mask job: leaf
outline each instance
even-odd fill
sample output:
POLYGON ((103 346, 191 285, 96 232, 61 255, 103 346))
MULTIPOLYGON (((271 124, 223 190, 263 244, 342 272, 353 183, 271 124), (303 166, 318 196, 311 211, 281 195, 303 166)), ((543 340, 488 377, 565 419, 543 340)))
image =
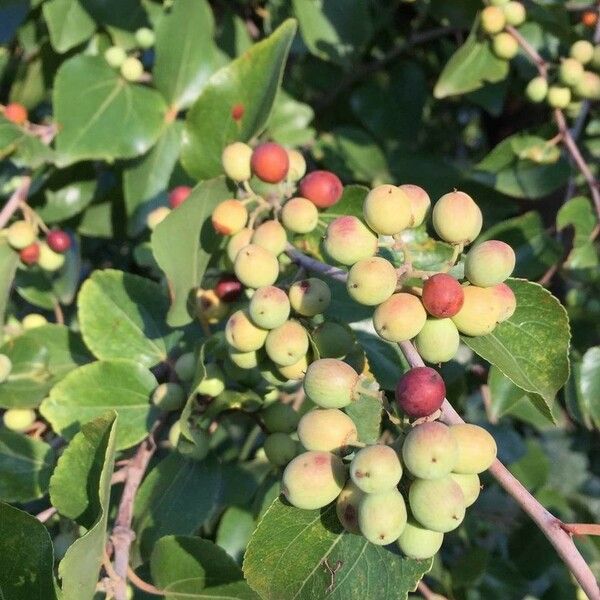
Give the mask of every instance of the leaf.
POLYGON ((359 398, 346 408, 345 411, 351 418, 354 422, 357 428, 359 441, 369 444, 376 443, 380 436, 381 416, 383 408, 380 400, 364 394, 359 394, 359 398))
POLYGON ((117 449, 129 448, 142 440, 147 434, 157 414, 157 410, 150 402, 150 395, 158 383, 150 372, 139 364, 126 360, 112 360, 95 362, 81 367, 71 372, 51 390, 49 397, 44 400, 40 408, 41 413, 51 424, 54 429, 67 439, 72 439, 84 423, 103 414, 108 410, 114 410, 119 416, 120 425, 117 434, 117 449))
POLYGON ((12 249, 4 239, 0 239, 0 322, 4 323, 4 316, 8 299, 19 260, 18 254, 12 249))
POLYGON ((0 428, 0 499, 7 502, 27 502, 42 497, 47 491, 54 460, 54 453, 51 447, 44 442, 10 430, 6 428, 0 428))
POLYGON ((0 503, 0 539, 2 539, 2 569, 0 569, 0 588, 2 597, 8 600, 57 600, 53 574, 53 550, 51 540, 47 528, 33 516, 4 503, 0 503))
POLYGON ((172 7, 170 13, 162 17, 156 32, 155 50, 156 54, 153 76, 155 85, 173 109, 187 108, 195 100, 213 71, 215 47, 213 42, 214 30, 214 18, 209 4, 204 0, 178 0, 172 7))
POLYGON ((573 227, 574 232, 573 247, 564 264, 566 268, 573 270, 580 270, 584 272, 594 270, 595 272, 598 262, 598 256, 592 240, 594 230, 597 225, 597 218, 589 198, 579 196, 569 200, 561 206, 556 217, 556 224, 557 230, 562 231, 569 226, 573 227))
POLYGON ((28 269, 19 269, 16 274, 15 283, 15 290, 24 300, 33 305, 48 311, 53 309, 58 300, 52 288, 52 274, 35 267, 28 269))
POLYGON ((60 222, 68 219, 82 212, 93 201, 97 183, 96 179, 85 181, 73 182, 62 188, 54 191, 49 189, 45 190, 46 201, 45 205, 37 209, 39 216, 47 223, 51 224, 60 222))
POLYGON ((108 269, 101 271, 96 271, 84 283, 78 297, 79 320, 83 339, 97 358, 106 360, 123 358, 133 360, 145 366, 150 367, 166 359, 169 351, 182 336, 182 332, 170 330, 164 321, 167 310, 167 300, 159 285, 149 279, 120 271, 108 269))
POLYGON ((594 346, 586 350, 581 360, 573 361, 571 376, 565 394, 567 405, 570 414, 589 429, 600 428, 600 346, 594 346))
POLYGON ((133 158, 146 152, 157 140, 163 127, 166 107, 162 98, 155 90, 139 85, 125 82, 101 57, 78 55, 63 63, 56 74, 53 93, 54 115, 59 128, 56 143, 60 166, 66 166, 81 160, 105 160, 110 162, 117 158, 133 158))
POLYGON ((481 337, 462 336, 462 340, 480 356, 495 366, 516 385, 532 395, 536 406, 547 418, 552 419, 552 405, 557 392, 567 381, 569 373, 568 351, 570 340, 570 331, 566 311, 552 295, 540 285, 523 280, 511 279, 507 281, 517 298, 516 312, 510 319, 498 325, 492 333, 481 337))
POLYGON ((254 517, 251 512, 246 509, 235 506, 230 506, 225 511, 220 521, 216 536, 216 543, 227 552, 227 553, 236 563, 241 564, 246 547, 256 525, 254 517))
POLYGON ((223 177, 202 182, 196 186, 186 201, 161 222, 152 234, 151 242, 154 255, 157 262, 166 275, 171 296, 171 305, 166 321, 173 327, 182 326, 192 321, 188 308, 191 294, 200 284, 211 255, 219 245, 220 239, 214 231, 210 219, 211 212, 219 202, 231 196, 223 177))
MULTIPOLYGON (((63 454, 59 462, 59 481, 64 482, 62 469, 68 469, 83 458, 90 467, 89 471, 80 470, 79 475, 86 475, 86 486, 89 494, 87 519, 91 524, 87 532, 70 546, 59 566, 59 575, 62 581, 62 600, 79 600, 93 597, 96 587, 105 548, 112 473, 113 473, 117 435, 116 414, 109 412, 84 425, 75 445, 70 444, 63 454), (82 436, 89 442, 84 446, 81 441, 82 436), (90 463, 90 457, 93 453, 93 463, 90 463)), ((81 485, 82 479, 77 482, 81 485)))
POLYGON ((53 159, 53 152, 48 146, 42 143, 38 137, 30 133, 25 129, 10 122, 2 115, 0 115, 0 159, 10 155, 13 162, 18 166, 23 166, 32 168, 36 168, 53 159))
POLYGON ((51 45, 59 53, 63 53, 85 41, 94 33, 96 27, 94 21, 77 0, 51 0, 42 4, 43 15, 49 32, 51 45))
POLYGON ((283 90, 280 90, 276 98, 272 113, 269 119, 267 130, 268 137, 274 141, 286 146, 296 147, 305 145, 311 143, 314 139, 315 133, 314 128, 309 126, 314 117, 314 110, 307 104, 297 101, 283 90))
POLYGON ((266 600, 278 600, 291 597, 301 600, 324 598, 351 600, 363 600, 367 598, 389 598, 406 599, 408 592, 415 590, 419 581, 431 568, 432 560, 417 561, 400 556, 393 545, 384 547, 371 544, 364 537, 346 532, 338 521, 334 504, 320 510, 300 510, 285 504, 277 498, 264 515, 250 541, 242 568, 250 586, 266 600), (331 567, 341 560, 342 565, 336 574, 332 591, 327 590, 333 580, 324 563, 326 559, 331 567))
POLYGON ((265 128, 280 86, 285 63, 296 28, 295 20, 287 20, 269 37, 253 46, 241 56, 215 73, 209 80, 197 100, 191 107, 186 118, 186 127, 181 159, 183 166, 191 176, 201 180, 215 177, 222 173, 221 152, 226 145, 236 140, 247 141, 258 134, 265 128), (236 122, 231 115, 231 109, 238 104, 244 105, 244 115, 236 122))

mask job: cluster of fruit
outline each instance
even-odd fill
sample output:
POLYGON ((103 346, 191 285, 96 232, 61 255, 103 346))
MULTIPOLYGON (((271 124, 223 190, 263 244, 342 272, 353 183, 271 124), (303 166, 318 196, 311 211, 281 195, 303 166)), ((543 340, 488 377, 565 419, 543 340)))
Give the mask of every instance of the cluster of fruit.
POLYGON ((151 231, 155 229, 159 223, 163 221, 172 211, 178 207, 188 198, 191 193, 192 189, 190 186, 180 185, 171 189, 168 195, 168 206, 160 206, 151 211, 148 215, 146 221, 147 226, 151 231))
MULTIPOLYGON (((104 57, 107 63, 114 69, 119 69, 121 76, 128 81, 137 82, 142 78, 144 71, 144 67, 139 58, 135 55, 128 55, 126 50, 122 46, 114 45, 106 49, 104 53, 104 57)), ((155 42, 155 36, 154 31, 146 27, 143 27, 136 30, 134 36, 139 49, 146 50, 152 47, 155 42)))
POLYGON ((524 5, 519 2, 511 0, 491 0, 490 5, 485 7, 481 13, 481 29, 487 34, 491 35, 492 48, 497 57, 506 60, 510 60, 516 56, 519 51, 519 46, 517 41, 505 28, 509 26, 517 27, 524 23, 526 16, 526 11, 524 5))

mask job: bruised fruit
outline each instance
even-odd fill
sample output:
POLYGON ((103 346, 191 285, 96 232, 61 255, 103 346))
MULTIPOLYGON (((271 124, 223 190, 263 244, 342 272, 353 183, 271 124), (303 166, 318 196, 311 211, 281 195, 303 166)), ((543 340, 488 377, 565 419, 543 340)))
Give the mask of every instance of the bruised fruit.
POLYGON ((225 317, 228 311, 227 305, 223 303, 213 290, 206 290, 198 289, 196 295, 196 313, 198 318, 210 324, 215 324, 225 317))
POLYGON ((347 327, 337 323, 329 321, 325 321, 316 328, 312 333, 312 339, 318 350, 321 358, 341 358, 347 355, 353 349, 354 343, 354 338, 350 329, 347 327))
POLYGON ((178 410, 182 407, 185 402, 185 396, 183 388, 179 385, 175 383, 161 383, 154 391, 152 395, 152 403, 161 410, 168 412, 178 410))
POLYGON ((300 442, 308 450, 318 450, 334 452, 345 451, 347 447, 357 441, 358 437, 356 426, 351 418, 339 409, 318 409, 307 412, 300 420, 297 431, 300 442))
POLYGON ((267 330, 256 326, 251 320, 247 311, 242 310, 238 310, 229 317, 225 327, 225 336, 228 343, 237 350, 243 352, 247 352, 257 350, 264 345, 268 332, 267 330))
POLYGON ((168 196, 169 206, 174 209, 180 206, 190 195, 193 189, 189 186, 181 185, 182 186, 177 186, 170 191, 168 196))
POLYGON ((481 210, 468 194, 458 191, 454 191, 442 196, 433 207, 432 218, 434 228, 441 239, 452 244, 470 244, 479 234, 483 224, 481 210))
POLYGON ((506 283, 502 283, 490 288, 490 289, 497 305, 499 313, 497 317, 497 322, 499 323, 505 321, 513 315, 516 309, 516 298, 511 288, 506 283))
POLYGON ((27 431, 32 426, 35 421, 36 417, 35 411, 31 409, 24 409, 14 408, 6 410, 3 416, 3 420, 5 427, 13 431, 20 432, 27 431))
POLYGON ((430 530, 445 533, 456 529, 464 519, 466 506, 464 496, 460 487, 450 476, 436 479, 417 479, 411 485, 409 491, 409 503, 411 511, 414 517, 421 525, 430 530))
POLYGON ((377 238, 357 217, 351 216, 343 216, 335 219, 328 225, 324 241, 324 247, 327 254, 334 260, 342 264, 350 266, 363 259, 373 256, 377 251, 377 238))
POLYGON ((288 179, 293 182, 295 182, 299 180, 305 175, 307 166, 304 157, 298 150, 292 149, 287 150, 289 162, 288 179))
POLYGON ((256 147, 252 153, 251 158, 251 164, 252 172, 260 179, 268 183, 277 183, 283 181, 286 177, 289 167, 289 159, 287 151, 281 145, 271 142, 267 142, 256 147))
POLYGON ((427 362, 435 364, 449 361, 455 356, 458 350, 460 341, 460 337, 456 326, 452 320, 448 318, 440 319, 428 318, 424 326, 416 337, 414 341, 416 347, 423 359, 427 362))
POLYGON ((350 479, 338 497, 336 503, 336 513, 340 522, 346 531, 356 534, 360 534, 360 530, 358 524, 358 505, 365 494, 350 479))
POLYGON ((463 493, 465 500, 465 506, 468 507, 472 505, 477 499, 481 490, 481 486, 479 476, 476 474, 467 474, 451 473, 450 476, 460 487, 463 493))
POLYGON ((279 402, 274 402, 264 409, 261 412, 263 422, 267 430, 272 433, 280 432, 283 433, 291 433, 296 430, 300 419, 300 415, 290 404, 286 404, 279 402))
POLYGON ((308 334, 304 328, 298 321, 292 320, 288 320, 283 324, 276 328, 269 331, 265 343, 265 350, 270 359, 279 366, 290 366, 296 363, 307 353, 309 346, 308 334))
POLYGON ((36 241, 36 230, 34 226, 27 221, 21 220, 12 223, 7 230, 7 240, 10 246, 18 250, 22 249, 32 244, 36 241))
POLYGON ((234 302, 239 299, 243 290, 243 287, 240 281, 233 275, 223 275, 216 284, 214 289, 215 293, 219 299, 225 302, 234 302))
POLYGON ((396 487, 402 476, 402 466, 395 450, 389 446, 378 444, 365 447, 357 452, 350 466, 350 473, 352 480, 361 490, 370 494, 385 491, 396 487))
POLYGON ((435 370, 429 367, 415 367, 404 374, 400 379, 396 387, 396 400, 401 410, 408 416, 412 418, 420 418, 428 416, 436 412, 441 406, 445 397, 446 391, 443 379, 435 370))
POLYGON ((407 514, 405 502, 399 491, 396 488, 373 494, 365 494, 358 503, 358 523, 360 531, 365 538, 370 542, 377 545, 387 545, 399 538, 407 523, 407 514))
POLYGON ((397 542, 400 549, 407 557, 417 560, 424 560, 432 557, 440 550, 443 540, 443 533, 427 529, 414 520, 409 519, 404 529, 397 542))
POLYGON ((310 201, 301 197, 295 197, 287 201, 283 206, 281 213, 282 222, 285 228, 294 233, 308 233, 314 230, 318 222, 319 214, 315 205, 310 201))
POLYGON ((354 264, 349 271, 347 281, 347 286, 348 294, 356 301, 364 305, 376 305, 380 304, 386 300, 394 293, 397 283, 397 275, 396 270, 392 264, 387 260, 383 258, 375 256, 361 260, 354 264))
POLYGON ((402 190, 409 199, 411 211, 411 223, 410 227, 417 227, 423 223, 425 219, 428 210, 431 205, 431 201, 429 196, 425 190, 419 186, 411 184, 405 184, 398 186, 401 191, 402 190))
POLYGON ((219 203, 212 212, 212 223, 216 232, 225 235, 233 235, 242 230, 245 226, 248 218, 248 214, 246 208, 242 202, 234 199, 230 199, 219 203))
POLYGON ((457 459, 457 444, 448 427, 440 422, 433 421, 421 424, 412 428, 405 439, 402 448, 402 458, 407 469, 416 477, 423 479, 438 479, 447 475, 452 471, 457 459))
POLYGON ((463 288, 455 278, 445 273, 437 273, 424 282, 421 299, 424 306, 428 313, 434 317, 441 318, 452 317, 459 311, 463 304, 464 298, 463 288))
POLYGON ((168 207, 160 206, 148 213, 146 220, 146 224, 148 228, 152 231, 169 215, 171 211, 168 207))
POLYGON ((194 391, 199 394, 208 396, 215 397, 222 393, 225 389, 225 382, 223 373, 217 365, 213 363, 205 364, 205 375, 194 391))
POLYGON ((484 288, 472 285, 463 287, 464 295, 464 303, 461 309, 452 319, 460 333, 471 336, 481 336, 491 333, 496 325, 499 313, 499 308, 491 289, 493 288, 484 288))
POLYGON ((287 242, 287 237, 286 232, 282 225, 277 220, 267 220, 257 227, 252 237, 251 242, 271 252, 276 256, 282 253, 285 249, 287 242))
POLYGON ((235 142, 226 146, 223 151, 221 156, 221 160, 224 172, 231 179, 237 182, 241 182, 249 180, 252 174, 251 167, 251 159, 253 152, 251 147, 242 142, 235 142))
POLYGON ((341 199, 343 191, 343 185, 339 178, 332 172, 323 170, 312 171, 300 181, 299 190, 299 195, 309 200, 318 208, 327 208, 335 204, 341 199))
POLYGON ((395 342, 406 341, 416 336, 425 324, 427 316, 420 299, 411 294, 401 292, 393 295, 377 307, 373 316, 374 327, 380 337, 388 341, 395 342))
POLYGON ((298 315, 310 317, 323 313, 327 308, 331 300, 331 292, 329 286, 322 280, 315 278, 310 278, 294 282, 291 286, 288 293, 291 306, 298 315))
POLYGON ((257 289, 258 288, 274 284, 279 275, 279 263, 276 256, 271 252, 262 247, 255 244, 251 244, 239 250, 234 263, 234 270, 237 277, 241 283, 248 287, 257 289))
POLYGON ((251 299, 248 309, 251 318, 256 325, 265 329, 273 329, 282 325, 287 321, 290 313, 290 303, 287 294, 281 289, 275 286, 265 286, 256 290, 251 299))
POLYGON ((337 359, 324 358, 312 362, 307 369, 303 384, 307 397, 316 404, 324 408, 342 408, 351 404, 354 399, 355 388, 359 380, 358 373, 349 365, 337 359))
POLYGON ((465 260, 465 276, 472 284, 482 287, 491 287, 499 284, 506 280, 511 274, 515 266, 516 257, 512 248, 507 244, 501 241, 493 240, 488 240, 472 248, 468 253, 465 260))
POLYGON ((478 474, 489 468, 496 458, 497 448, 495 440, 488 431, 476 425, 468 424, 464 423, 450 426, 450 433, 456 442, 458 451, 456 463, 452 470, 457 473, 466 474, 478 474))
POLYGON ((229 239, 227 246, 227 255, 231 262, 234 263, 239 251, 243 248, 249 245, 254 231, 248 228, 243 228, 229 239))
POLYGON ((506 24, 506 19, 503 10, 497 6, 486 6, 481 13, 481 26, 484 31, 489 34, 496 34, 503 30, 506 24))
POLYGON ((400 188, 393 185, 386 184, 378 186, 369 192, 363 203, 363 215, 370 228, 377 233, 385 235, 394 235, 411 226, 413 220, 410 200, 407 194, 400 188))
POLYGON ((277 466, 283 466, 289 463, 297 454, 297 442, 290 437, 289 434, 279 432, 268 435, 264 443, 264 449, 267 459, 273 464, 277 466))

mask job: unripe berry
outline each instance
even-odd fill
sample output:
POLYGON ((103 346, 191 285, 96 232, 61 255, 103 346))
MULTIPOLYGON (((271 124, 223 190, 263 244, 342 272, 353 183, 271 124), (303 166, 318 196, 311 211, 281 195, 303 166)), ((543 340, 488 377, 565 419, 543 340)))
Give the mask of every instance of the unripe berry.
POLYGON ((585 71, 582 78, 575 87, 575 93, 582 98, 593 100, 600 100, 600 77, 598 74, 585 71))
POLYGON ((507 24, 512 26, 517 27, 524 23, 526 16, 526 11, 524 6, 521 2, 515 1, 509 1, 503 6, 503 10, 506 21, 507 24))
POLYGON ((442 319, 428 318, 425 324, 415 339, 415 345, 418 351, 426 362, 435 364, 449 361, 455 356, 458 350, 460 341, 459 333, 455 325, 451 319, 447 318, 442 319))
POLYGON ((284 228, 277 220, 267 220, 260 225, 255 231, 250 242, 272 252, 276 256, 280 254, 284 251, 287 244, 287 236, 284 228))
POLYGON ((342 408, 351 404, 354 399, 355 388, 359 380, 359 376, 353 368, 340 360, 326 358, 317 360, 310 364, 306 372, 303 384, 306 395, 316 404, 324 408, 342 408))
POLYGON ((185 396, 183 388, 179 385, 175 383, 161 383, 154 391, 152 395, 152 403, 161 410, 166 412, 175 411, 181 409, 185 402, 185 396))
POLYGON ((291 306, 296 313, 303 316, 311 317, 324 312, 330 304, 331 298, 331 292, 329 286, 322 280, 315 278, 309 278, 304 280, 296 281, 291 285, 288 293, 291 306))
POLYGON ((288 155, 289 163, 288 179, 293 182, 299 181, 305 175, 307 166, 304 157, 299 151, 292 149, 287 151, 288 155))
POLYGON ((288 380, 298 380, 303 378, 307 370, 308 366, 308 357, 306 354, 297 361, 297 362, 291 365, 285 366, 277 365, 277 370, 281 376, 288 380))
POLYGON ((434 228, 441 239, 452 244, 471 243, 480 233, 482 226, 482 213, 478 206, 468 194, 458 191, 443 195, 433 207, 432 218, 434 228))
POLYGON ((357 452, 350 466, 350 475, 354 483, 363 491, 370 494, 382 492, 395 488, 402 476, 402 466, 395 450, 389 446, 378 444, 365 447, 357 452))
POLYGON ((329 321, 325 321, 316 328, 312 334, 312 338, 319 352, 320 358, 341 358, 347 355, 352 349, 354 345, 354 338, 350 329, 340 324, 329 321))
POLYGON ((242 202, 234 199, 230 199, 222 202, 216 206, 212 213, 212 223, 216 232, 225 235, 233 235, 241 231, 245 226, 248 219, 248 214, 246 208, 242 202))
POLYGON ((135 82, 139 81, 143 74, 144 70, 143 65, 139 59, 132 56, 128 56, 123 62, 120 67, 120 72, 122 77, 128 81, 135 82))
POLYGON ((271 142, 261 144, 254 149, 251 156, 251 168, 253 173, 260 179, 268 183, 278 183, 282 181, 286 178, 289 168, 289 159, 287 151, 281 145, 271 142))
POLYGON ((173 209, 178 207, 188 198, 192 191, 192 189, 190 186, 180 185, 182 186, 177 186, 170 191, 168 198, 169 206, 173 209))
POLYGON ((228 355, 231 361, 238 367, 244 369, 252 369, 258 366, 259 362, 258 354, 256 351, 242 352, 238 351, 230 346, 228 349, 228 355))
POLYGON ((308 233, 314 230, 318 222, 319 214, 315 205, 310 201, 305 198, 300 197, 296 197, 287 201, 283 206, 281 213, 282 222, 285 228, 290 231, 296 233, 308 233))
POLYGON ((446 391, 443 379, 435 370, 429 367, 417 367, 411 369, 403 375, 397 383, 395 396, 400 409, 408 416, 412 418, 419 418, 428 416, 436 412, 441 406, 445 397, 446 391))
POLYGON ((465 335, 474 336, 480 336, 489 334, 495 328, 499 313, 499 308, 493 294, 489 288, 483 288, 471 285, 463 287, 464 295, 464 303, 461 309, 452 319, 458 330, 465 335))
POLYGON ((377 545, 387 545, 399 538, 407 523, 407 514, 404 500, 397 488, 375 494, 367 494, 361 498, 358 508, 358 521, 360 532, 370 542, 377 545))
POLYGON ((379 234, 388 235, 398 234, 412 225, 412 216, 411 203, 407 194, 401 188, 388 184, 376 187, 368 193, 363 204, 363 215, 369 227, 379 234))
POLYGON ((594 53, 594 47, 589 41, 585 40, 578 40, 571 46, 569 54, 573 58, 579 62, 584 65, 588 63, 592 60, 594 53))
POLYGON ((312 171, 300 181, 299 190, 300 195, 314 203, 317 208, 327 208, 335 204, 341 199, 343 192, 343 185, 339 178, 332 172, 323 170, 312 171))
POLYGON ((496 458, 497 448, 496 442, 489 432, 479 426, 470 424, 462 423, 464 424, 453 425, 449 428, 452 436, 456 442, 458 451, 456 462, 452 470, 456 473, 465 474, 477 474, 482 472, 489 468, 496 458))
POLYGON ((266 286, 256 290, 251 299, 248 310, 251 318, 255 324, 264 329, 273 329, 282 325, 287 321, 290 313, 290 303, 287 294, 279 288, 274 286, 266 286))
POLYGON ((354 264, 349 271, 346 284, 348 293, 353 299, 361 304, 372 306, 380 304, 389 298, 394 293, 398 280, 396 270, 392 264, 387 260, 383 258, 375 256, 370 258, 363 259, 354 264))
POLYGON ((340 458, 330 453, 310 451, 302 454, 293 459, 285 468, 282 479, 282 492, 290 503, 295 507, 308 510, 321 508, 332 502, 339 494, 343 488, 346 481, 346 469, 340 458))
POLYGON ((409 293, 396 293, 376 308, 373 317, 374 327, 380 337, 388 341, 397 342, 409 340, 416 336, 425 324, 427 316, 420 299, 409 293))
POLYGON ((192 380, 195 374, 197 361, 193 352, 189 352, 180 356, 175 363, 174 368, 178 378, 182 381, 187 382, 192 380))
POLYGON ((471 283, 480 287, 491 287, 499 284, 505 281, 511 274, 515 266, 516 259, 515 254, 511 247, 507 244, 501 241, 493 240, 488 240, 476 246, 469 251, 465 260, 465 276, 471 283))
POLYGON ((416 477, 423 479, 438 479, 446 476, 452 471, 457 459, 457 444, 448 427, 440 422, 432 421, 413 427, 405 439, 402 448, 402 458, 407 469, 416 477))
POLYGON ((450 476, 460 487, 463 493, 465 500, 465 506, 468 507, 472 505, 477 499, 481 490, 481 485, 479 477, 477 474, 467 474, 451 473, 450 476))
POLYGON ((408 520, 407 524, 397 542, 400 549, 407 557, 417 560, 423 560, 433 557, 439 550, 443 542, 444 534, 424 528, 420 524, 413 520, 408 520))
POLYGON ((205 376, 196 389, 196 393, 212 397, 215 397, 221 394, 225 389, 225 384, 223 372, 221 370, 217 365, 213 363, 205 364, 205 376))
POLYGON ((416 185, 410 184, 405 184, 398 186, 401 191, 402 190, 408 198, 410 203, 411 213, 412 218, 410 227, 416 227, 420 225, 424 222, 427 212, 431 204, 430 197, 424 189, 416 185))
POLYGON ((506 60, 510 60, 518 54, 519 50, 519 45, 517 41, 510 33, 505 32, 501 32, 493 36, 492 43, 493 51, 497 57, 506 60))
POLYGON ((151 48, 154 44, 155 40, 155 36, 154 32, 150 29, 146 27, 143 27, 136 30, 135 35, 135 39, 137 43, 140 48, 145 49, 151 48))
POLYGON ((146 220, 146 224, 148 228, 152 231, 169 215, 171 211, 168 207, 160 206, 153 210, 147 215, 146 220))
POLYGON ((540 103, 546 98, 548 90, 548 84, 546 79, 541 76, 537 76, 530 80, 526 88, 525 92, 528 99, 532 102, 536 103, 540 103))
POLYGON ((19 257, 22 262, 27 265, 32 265, 38 262, 40 251, 39 246, 36 242, 24 248, 19 251, 19 257))
POLYGON ((8 356, 4 354, 0 354, 0 384, 7 380, 12 370, 12 362, 8 356))
POLYGON ((252 148, 243 142, 235 142, 226 146, 222 153, 221 159, 223 168, 226 175, 231 179, 238 182, 248 181, 251 177, 252 173, 251 166, 252 148))
POLYGON ((33 244, 36 240, 36 230, 32 224, 26 221, 20 220, 22 221, 16 221, 9 226, 7 230, 7 240, 10 246, 18 250, 22 249, 33 244))
POLYGON ((414 518, 424 527, 433 531, 444 533, 454 530, 461 524, 465 515, 465 500, 461 488, 450 476, 437 479, 418 479, 413 482, 409 490, 409 505, 414 518))
POLYGON ((298 427, 298 438, 306 450, 316 450, 334 452, 345 452, 348 446, 357 441, 358 437, 356 426, 351 418, 339 409, 321 409, 317 408, 306 413, 300 420, 298 427))
POLYGON ((559 69, 559 77, 561 82, 571 87, 577 85, 583 77, 584 71, 583 65, 575 59, 571 58, 566 58, 561 61, 559 69))
POLYGON ((227 342, 237 350, 243 352, 247 352, 257 350, 264 345, 268 332, 267 330, 256 326, 251 320, 247 312, 242 310, 239 310, 229 317, 225 327, 225 334, 227 342))
POLYGON ((365 494, 350 479, 338 497, 336 503, 336 513, 339 520, 346 531, 356 534, 360 534, 360 530, 358 524, 358 505, 365 494))
POLYGON ((22 326, 24 330, 28 331, 48 324, 47 319, 43 315, 36 313, 30 313, 23 318, 22 322, 22 326))
POLYGON ((294 320, 289 320, 282 325, 269 331, 265 343, 265 350, 270 359, 279 366, 290 366, 296 363, 307 353, 309 346, 309 341, 307 332, 301 324, 294 320))
POLYGON ((193 429, 191 432, 193 442, 186 439, 182 436, 179 437, 177 449, 180 453, 196 461, 201 461, 205 459, 209 451, 210 441, 210 435, 203 429, 193 429))
POLYGON ((218 298, 224 302, 232 303, 238 300, 242 293, 243 287, 240 281, 233 275, 222 275, 216 284, 214 290, 218 298))
POLYGON ((25 432, 32 426, 35 421, 36 417, 35 411, 31 409, 19 409, 15 408, 13 409, 9 409, 4 413, 3 418, 4 425, 10 430, 18 432, 25 432))
POLYGON ((71 246, 71 239, 69 235, 64 231, 60 230, 52 230, 47 234, 46 238, 46 242, 50 248, 54 251, 59 253, 63 253, 69 250, 71 246))
POLYGON ((123 63, 126 59, 127 55, 125 51, 122 47, 118 46, 110 46, 104 53, 104 57, 110 67, 116 69, 120 68, 123 63))
POLYGON ((249 245, 254 231, 248 228, 244 228, 232 236, 228 242, 227 247, 227 254, 232 263, 234 263, 239 251, 243 248, 249 245))
POLYGON ((241 249, 235 260, 234 266, 234 270, 237 277, 245 286, 256 289, 265 286, 269 286, 275 283, 279 274, 279 263, 276 256, 271 252, 255 244, 251 244, 241 249))
POLYGON ((267 459, 276 466, 283 466, 288 464, 297 454, 297 443, 286 433, 277 432, 268 435, 264 443, 264 449, 267 459))
POLYGON ((222 302, 213 290, 198 290, 196 296, 196 313, 198 318, 207 322, 210 324, 216 324, 228 314, 228 308, 226 304, 222 302))
POLYGON ((284 433, 291 433, 296 430, 300 419, 298 412, 293 408, 291 404, 286 404, 279 402, 274 402, 262 410, 261 414, 263 422, 267 430, 271 433, 279 432, 284 433))
POLYGON ((9 121, 17 125, 24 125, 28 118, 28 111, 22 104, 18 103, 10 103, 5 106, 4 111, 4 117, 9 121))
POLYGON ((39 244, 40 255, 39 253, 38 263, 41 268, 47 271, 52 272, 59 270, 65 264, 65 255, 54 252, 44 241, 39 244))
POLYGON ((430 315, 439 318, 446 318, 454 316, 459 311, 463 304, 464 300, 464 294, 463 289, 457 280, 453 277, 444 273, 439 273, 434 275, 425 281, 423 287, 421 300, 425 308, 430 315))
POLYGON ((503 10, 497 6, 486 6, 481 13, 481 26, 483 31, 489 34, 496 34, 503 30, 506 24, 506 19, 503 10))
POLYGON ((566 87, 554 86, 550 86, 548 90, 547 101, 550 107, 555 108, 563 109, 567 107, 571 101, 571 90, 566 87))
POLYGON ((334 260, 342 264, 350 266, 362 259, 370 257, 376 254, 377 250, 377 238, 357 217, 351 216, 343 216, 335 219, 328 225, 324 241, 324 248, 328 255, 334 260))
POLYGON ((511 288, 504 283, 502 283, 491 288, 490 288, 494 297, 499 310, 499 314, 497 318, 497 322, 500 323, 510 318, 514 313, 516 309, 516 298, 511 288))

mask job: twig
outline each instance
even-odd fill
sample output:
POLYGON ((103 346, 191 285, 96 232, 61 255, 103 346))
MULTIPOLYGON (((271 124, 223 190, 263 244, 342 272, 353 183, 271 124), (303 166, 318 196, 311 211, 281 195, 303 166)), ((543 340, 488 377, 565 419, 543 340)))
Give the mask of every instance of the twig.
POLYGON ((41 523, 44 523, 57 513, 57 509, 56 508, 52 506, 37 514, 36 517, 41 523))
POLYGON ((31 176, 23 176, 19 185, 0 212, 0 228, 3 228, 8 222, 13 215, 26 201, 31 183, 31 176))
POLYGON ((582 524, 578 523, 574 524, 570 524, 562 523, 561 525, 564 531, 572 535, 579 535, 600 536, 600 524, 582 524))
POLYGON ((417 589, 421 594, 425 600, 447 600, 445 597, 433 592, 424 582, 422 579, 418 584, 417 589))
POLYGON ((64 324, 64 315, 61 307, 59 302, 58 301, 54 303, 54 312, 56 323, 62 325, 64 324))
POLYGON ((131 567, 128 567, 127 575, 129 580, 138 588, 147 593, 153 595, 165 596, 167 594, 154 586, 148 583, 143 580, 135 573, 131 567))

